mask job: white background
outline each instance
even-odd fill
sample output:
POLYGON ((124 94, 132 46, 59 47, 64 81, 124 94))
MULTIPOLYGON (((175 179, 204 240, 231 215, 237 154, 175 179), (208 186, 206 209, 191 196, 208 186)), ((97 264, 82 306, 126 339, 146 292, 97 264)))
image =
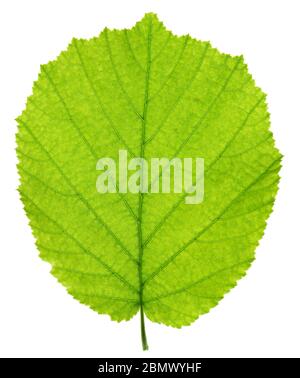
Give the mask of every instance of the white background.
POLYGON ((0 150, 1 154, 0 169, 0 356, 21 357, 136 357, 140 356, 155 357, 300 357, 300 267, 299 228, 300 98, 299 94, 300 82, 300 2, 296 0, 201 0, 68 0, 11 0, 0 3, 1 68, 0 73, 0 150), (280 187, 274 211, 269 221, 265 236, 257 250, 257 258, 248 273, 220 304, 189 327, 178 330, 146 321, 148 340, 151 348, 149 352, 141 352, 138 316, 128 322, 114 323, 106 316, 101 316, 75 301, 49 273, 49 265, 38 258, 33 239, 16 190, 18 179, 16 171, 15 140, 16 123, 14 119, 23 109, 39 70, 39 65, 55 58, 73 37, 91 37, 96 35, 106 26, 113 28, 130 27, 148 11, 156 12, 167 27, 177 34, 190 34, 198 39, 207 40, 222 51, 233 54, 243 54, 258 85, 267 93, 274 135, 278 146, 284 155, 280 187))

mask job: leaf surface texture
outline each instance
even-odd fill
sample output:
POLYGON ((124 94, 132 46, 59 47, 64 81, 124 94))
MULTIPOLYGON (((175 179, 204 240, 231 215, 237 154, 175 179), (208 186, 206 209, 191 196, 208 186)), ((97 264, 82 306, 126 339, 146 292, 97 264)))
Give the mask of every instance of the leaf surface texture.
POLYGON ((21 181, 20 192, 41 257, 52 265, 52 272, 73 297, 100 313, 109 314, 114 321, 129 320, 141 308, 152 321, 178 327, 189 324, 216 305, 246 272, 254 258, 257 245, 262 236, 277 192, 281 155, 275 147, 269 127, 269 117, 264 93, 256 86, 242 58, 221 53, 210 45, 187 36, 175 36, 152 14, 148 14, 130 30, 104 30, 98 37, 87 40, 75 39, 57 59, 43 66, 24 111, 18 119, 17 148, 21 181), (129 158, 141 156, 149 160, 153 157, 203 157, 205 162, 205 189, 203 202, 198 205, 186 205, 185 194, 144 194, 120 193, 100 195, 96 190, 96 161, 105 156, 117 159, 120 148, 127 150, 129 158))

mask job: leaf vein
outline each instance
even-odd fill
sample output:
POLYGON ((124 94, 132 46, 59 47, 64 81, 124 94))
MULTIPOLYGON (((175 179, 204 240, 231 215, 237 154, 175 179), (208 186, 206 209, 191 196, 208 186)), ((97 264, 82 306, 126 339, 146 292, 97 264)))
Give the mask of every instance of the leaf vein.
POLYGON ((52 218, 32 200, 29 195, 22 191, 22 196, 26 198, 30 203, 35 206, 37 210, 41 213, 60 230, 64 235, 75 243, 84 253, 92 258, 96 261, 115 277, 122 282, 129 288, 135 292, 138 292, 134 285, 133 285, 129 282, 121 275, 112 269, 112 267, 106 263, 98 256, 85 247, 84 246, 76 237, 66 231, 64 227, 52 218))
POLYGON ((149 283, 153 278, 159 274, 170 264, 183 252, 200 237, 211 228, 214 224, 218 222, 221 218, 236 201, 243 195, 263 177, 275 163, 279 161, 281 158, 276 159, 258 176, 235 197, 233 199, 221 212, 220 214, 215 217, 212 221, 201 230, 192 238, 181 247, 167 259, 152 273, 145 279, 144 284, 149 283))
POLYGON ((36 141, 36 142, 48 157, 52 164, 54 165, 61 175, 81 201, 93 214, 97 222, 99 222, 120 247, 123 252, 134 262, 137 263, 137 260, 132 254, 124 245, 123 243, 117 236, 103 220, 82 194, 78 192, 70 180, 65 174, 61 168, 52 157, 45 147, 43 145, 37 138, 27 124, 22 121, 20 121, 26 128, 30 134, 36 141))

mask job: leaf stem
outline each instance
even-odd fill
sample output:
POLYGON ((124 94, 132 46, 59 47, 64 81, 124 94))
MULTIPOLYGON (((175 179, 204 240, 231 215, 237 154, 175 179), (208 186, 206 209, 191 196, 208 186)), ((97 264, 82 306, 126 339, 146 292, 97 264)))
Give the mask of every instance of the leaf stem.
POLYGON ((141 304, 140 309, 140 324, 141 336, 142 346, 144 351, 149 349, 147 341, 147 339, 145 325, 144 317, 143 304, 141 304))

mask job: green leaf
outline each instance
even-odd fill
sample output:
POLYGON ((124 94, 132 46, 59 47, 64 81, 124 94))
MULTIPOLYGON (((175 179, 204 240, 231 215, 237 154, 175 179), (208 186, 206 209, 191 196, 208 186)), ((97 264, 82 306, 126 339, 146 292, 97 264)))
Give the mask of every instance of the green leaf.
POLYGON ((115 321, 128 320, 140 310, 143 347, 147 348, 144 320, 144 314, 152 321, 176 327, 188 325, 215 306, 246 272, 254 258, 256 247, 263 234, 277 192, 281 155, 275 147, 271 131, 265 96, 255 85, 242 58, 220 53, 208 43, 195 40, 189 36, 177 37, 167 30, 154 14, 148 14, 130 30, 105 30, 97 37, 89 40, 75 39, 55 60, 43 66, 24 111, 18 119, 17 152, 19 158, 20 192, 41 257, 52 265, 52 273, 67 289, 72 296, 99 313, 109 314, 115 321), (96 189, 97 172, 96 163, 102 157, 118 158, 119 150, 127 150, 129 157, 205 158, 205 186, 203 203, 188 206, 185 202, 187 194, 115 193, 99 194, 96 189))

